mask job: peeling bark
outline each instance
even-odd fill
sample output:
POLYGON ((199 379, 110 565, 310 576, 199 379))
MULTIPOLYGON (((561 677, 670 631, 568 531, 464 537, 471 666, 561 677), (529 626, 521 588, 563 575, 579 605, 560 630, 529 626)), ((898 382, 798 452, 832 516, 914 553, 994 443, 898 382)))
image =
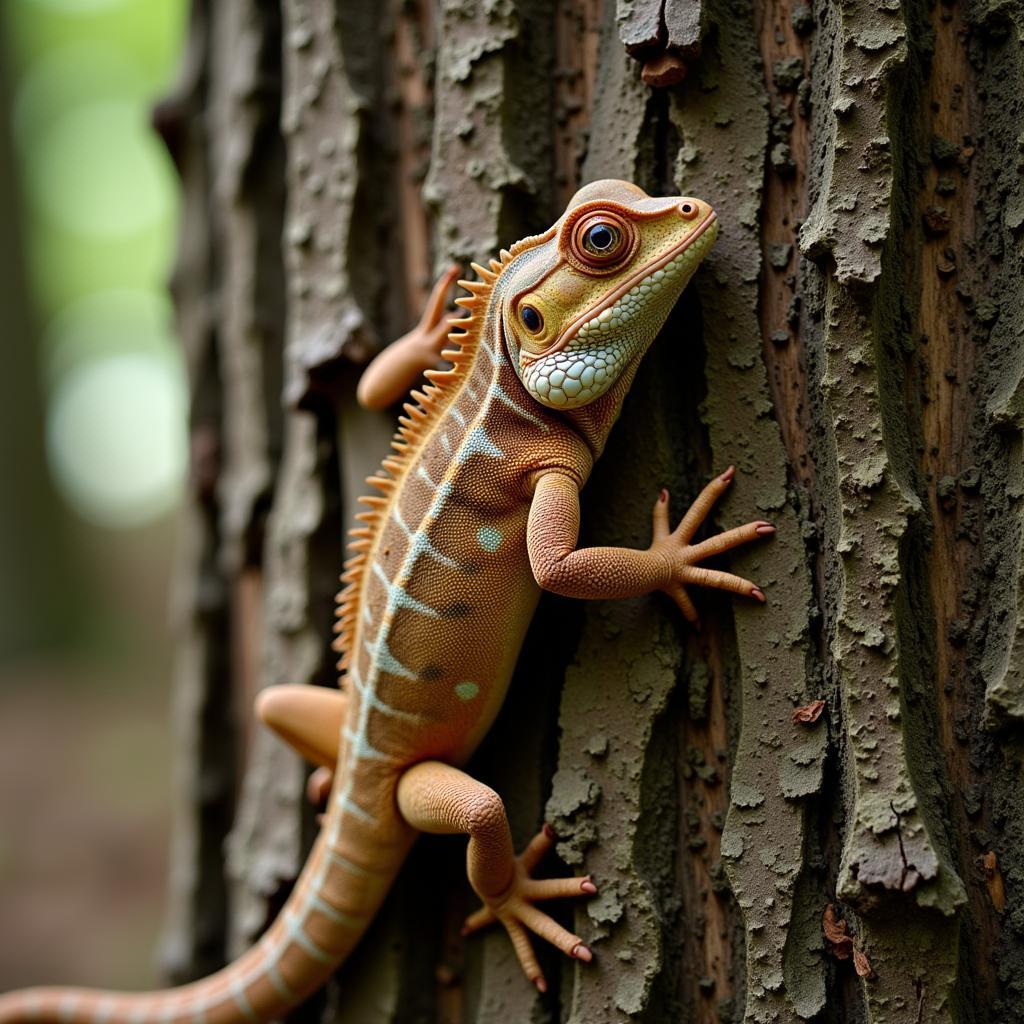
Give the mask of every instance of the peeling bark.
POLYGON ((651 501, 664 484, 677 515, 710 473, 737 465, 736 486, 715 514, 720 527, 763 516, 779 528, 772 542, 728 557, 728 565, 766 589, 766 607, 700 594, 703 631, 692 633, 659 598, 584 606, 545 597, 527 639, 509 702, 471 767, 506 798, 517 844, 551 821, 563 860, 595 874, 600 895, 562 913, 595 949, 593 966, 540 951, 552 990, 544 997, 525 984, 503 934, 461 939, 458 926, 475 902, 465 883, 461 842, 436 836, 421 843, 357 954, 299 1015, 344 1022, 902 1022, 1024 1021, 1024 809, 1024 342, 1023 21, 1016 3, 843 0, 837 6, 775 0, 514 0, 357 3, 251 0, 221 6, 197 1, 183 83, 155 118, 184 178, 183 236, 174 289, 193 388, 193 483, 176 595, 181 764, 166 968, 176 980, 206 972, 260 934, 286 895, 315 831, 298 760, 250 724, 251 696, 278 682, 335 683, 329 647, 333 592, 355 499, 386 449, 393 418, 358 410, 352 394, 360 365, 413 322, 435 271, 452 259, 486 261, 499 247, 550 225, 579 183, 611 175, 708 199, 721 215, 722 236, 649 355, 584 498, 584 542, 647 546, 651 501), (643 66, 674 53, 686 77, 669 85, 643 66))

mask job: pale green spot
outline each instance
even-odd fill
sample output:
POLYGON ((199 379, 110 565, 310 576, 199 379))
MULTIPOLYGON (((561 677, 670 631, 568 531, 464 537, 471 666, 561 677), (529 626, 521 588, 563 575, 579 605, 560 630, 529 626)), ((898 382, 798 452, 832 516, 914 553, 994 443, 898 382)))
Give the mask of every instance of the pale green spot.
POLYGON ((469 681, 465 681, 456 685, 454 689, 456 694, 460 700, 469 701, 475 698, 479 692, 479 685, 474 682, 469 681))
POLYGON ((500 546, 503 540, 503 536, 499 530, 492 526, 482 526, 477 533, 477 539, 479 544, 482 548, 490 553, 494 553, 500 546))

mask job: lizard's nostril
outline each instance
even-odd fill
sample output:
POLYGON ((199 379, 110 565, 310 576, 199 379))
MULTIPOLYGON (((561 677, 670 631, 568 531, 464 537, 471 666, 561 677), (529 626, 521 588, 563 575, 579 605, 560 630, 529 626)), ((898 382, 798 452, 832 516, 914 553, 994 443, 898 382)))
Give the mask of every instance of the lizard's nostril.
POLYGON ((678 208, 681 215, 686 219, 693 219, 697 214, 698 211, 696 203, 685 201, 678 206, 678 208))

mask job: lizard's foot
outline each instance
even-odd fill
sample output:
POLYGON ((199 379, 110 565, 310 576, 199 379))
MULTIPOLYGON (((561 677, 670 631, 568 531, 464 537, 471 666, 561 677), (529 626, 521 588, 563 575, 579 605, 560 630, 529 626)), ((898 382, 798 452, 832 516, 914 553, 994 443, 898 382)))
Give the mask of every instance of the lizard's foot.
POLYGON ((761 602, 765 602, 765 595, 754 583, 733 574, 705 568, 696 564, 704 559, 752 541, 775 534, 775 526, 765 521, 755 521, 714 536, 696 545, 691 545, 690 541, 717 501, 728 488, 735 474, 734 466, 729 468, 705 487, 674 531, 669 529, 669 494, 663 488, 653 508, 653 537, 650 550, 659 554, 668 562, 671 572, 670 580, 661 589, 675 600, 686 618, 695 625, 700 626, 697 611, 686 590, 686 584, 713 587, 752 597, 761 602))
POLYGON ((573 958, 589 963, 593 955, 580 937, 566 930, 548 915, 536 908, 535 903, 543 900, 594 895, 598 891, 590 876, 566 878, 538 879, 532 877, 534 871, 556 841, 550 826, 546 826, 533 838, 521 854, 514 858, 514 872, 512 882, 501 895, 485 900, 485 905, 467 918, 461 933, 467 935, 499 921, 508 933, 519 961, 528 978, 542 992, 547 992, 547 984, 533 950, 528 930, 545 939, 573 958))
POLYGON ((397 803, 405 822, 421 831, 444 834, 459 833, 468 835, 467 872, 471 884, 486 906, 466 920, 464 931, 469 933, 497 920, 506 928, 525 973, 540 991, 546 991, 546 983, 528 937, 528 929, 550 942, 570 956, 586 962, 593 956, 580 937, 572 934, 534 906, 534 902, 559 897, 593 895, 598 890, 589 876, 565 879, 535 879, 531 875, 555 840, 549 827, 533 838, 522 854, 515 856, 504 805, 497 793, 454 766, 438 761, 422 761, 407 769, 398 780, 397 803))
POLYGON ((447 310, 449 294, 461 271, 459 264, 452 264, 435 284, 419 322, 413 329, 384 349, 365 370, 357 386, 357 400, 366 408, 381 409, 405 397, 425 369, 436 367, 447 343, 453 317, 447 310))

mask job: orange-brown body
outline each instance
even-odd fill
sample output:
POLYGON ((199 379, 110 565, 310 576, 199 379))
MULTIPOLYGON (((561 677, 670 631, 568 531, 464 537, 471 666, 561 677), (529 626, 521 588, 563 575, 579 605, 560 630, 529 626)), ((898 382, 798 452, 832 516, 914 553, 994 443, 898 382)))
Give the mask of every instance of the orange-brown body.
MULTIPOLYGON (((276 1018, 319 986, 351 950, 373 917, 419 830, 467 834, 469 879, 486 904, 467 922, 471 930, 497 919, 506 927, 528 976, 543 990, 545 983, 525 933, 527 928, 583 961, 591 958, 588 947, 532 905, 536 900, 596 892, 590 878, 534 880, 532 872, 552 840, 543 832, 516 858, 501 799, 461 770, 499 711, 541 587, 580 597, 632 596, 661 588, 695 619, 684 583, 718 586, 764 599, 748 580, 696 567, 698 559, 771 532, 769 523, 750 523, 692 547, 688 541, 732 477, 731 469, 711 483, 676 530, 669 532, 666 491, 654 508, 654 541, 648 550, 576 547, 579 519, 578 495, 602 449, 642 356, 715 235, 715 214, 699 199, 652 199, 629 183, 608 181, 587 186, 551 230, 519 243, 467 283, 466 316, 451 336, 458 348, 441 353, 451 368, 426 372, 430 381, 406 408, 392 457, 385 460, 353 538, 337 615, 342 692, 283 687, 267 693, 260 711, 302 754, 334 771, 323 828, 285 909, 256 946, 219 974, 179 989, 137 996, 72 990, 32 990, 0 997, 0 1024, 32 1020, 90 1024, 239 1024, 276 1018)), ((390 348, 367 373, 360 398, 391 397, 438 354, 415 333, 390 348)), ((425 336, 436 340, 445 290, 439 288, 425 336)))

